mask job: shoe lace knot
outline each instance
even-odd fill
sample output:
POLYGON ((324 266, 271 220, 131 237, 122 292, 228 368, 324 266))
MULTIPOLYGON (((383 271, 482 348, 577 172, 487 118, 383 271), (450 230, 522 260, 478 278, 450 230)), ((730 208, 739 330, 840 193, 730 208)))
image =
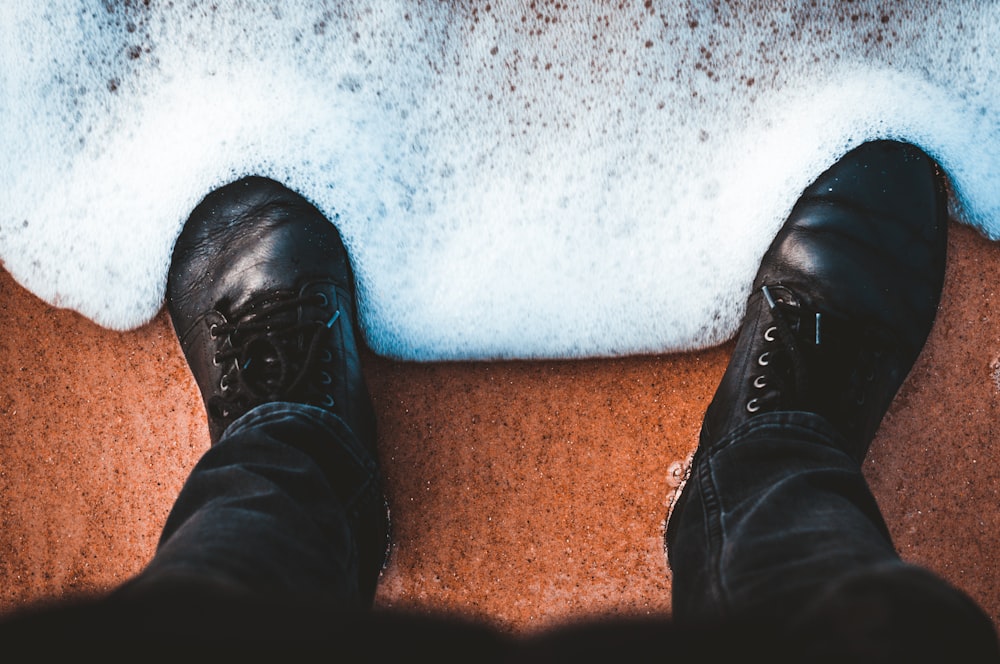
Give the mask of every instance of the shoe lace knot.
POLYGON ((224 368, 216 397, 209 405, 219 416, 227 418, 246 409, 246 405, 278 400, 296 400, 327 408, 334 407, 332 386, 334 379, 329 366, 334 360, 328 344, 331 330, 341 317, 341 312, 324 292, 298 293, 283 291, 266 294, 250 302, 229 320, 211 325, 210 336, 217 342, 213 362, 224 368))

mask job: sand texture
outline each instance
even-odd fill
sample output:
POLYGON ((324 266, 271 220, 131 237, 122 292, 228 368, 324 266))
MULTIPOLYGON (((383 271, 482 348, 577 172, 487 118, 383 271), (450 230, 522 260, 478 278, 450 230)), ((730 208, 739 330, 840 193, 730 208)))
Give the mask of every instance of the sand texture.
MULTIPOLYGON (((379 420, 381 450, 395 526, 393 557, 376 597, 378 606, 459 612, 520 633, 565 619, 607 613, 669 614, 671 579, 662 548, 663 522, 678 466, 693 450, 702 415, 728 360, 731 344, 696 353, 608 360, 421 364, 391 361, 367 353, 366 366, 379 420)), ((51 307, 23 289, 4 271, 0 284, 0 612, 40 599, 108 589, 140 570, 153 554, 161 526, 186 475, 209 442, 201 403, 164 310, 148 326, 126 333, 109 331, 72 312, 51 307)), ((923 355, 893 405, 866 460, 866 471, 903 558, 929 567, 971 594, 1000 625, 998 410, 1000 403, 1000 315, 993 315, 1000 272, 998 248, 964 225, 952 224, 947 279, 940 314, 923 355)))

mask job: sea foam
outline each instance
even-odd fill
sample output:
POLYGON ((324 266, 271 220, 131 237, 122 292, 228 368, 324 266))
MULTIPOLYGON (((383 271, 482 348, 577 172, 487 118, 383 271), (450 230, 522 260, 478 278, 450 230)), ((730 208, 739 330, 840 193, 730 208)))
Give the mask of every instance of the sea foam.
POLYGON ((99 3, 80 0, 24 1, 0 5, 0 260, 15 278, 38 296, 116 330, 141 326, 161 309, 172 245, 192 207, 212 189, 247 173, 276 177, 312 200, 341 229, 357 273, 362 324, 370 346, 382 355, 413 360, 590 357, 686 350, 716 345, 736 332, 759 259, 803 188, 847 150, 871 138, 914 141, 939 161, 951 179, 953 213, 991 238, 1000 238, 1000 3, 986 2, 577 2, 516 2, 379 0, 330 2, 99 3))

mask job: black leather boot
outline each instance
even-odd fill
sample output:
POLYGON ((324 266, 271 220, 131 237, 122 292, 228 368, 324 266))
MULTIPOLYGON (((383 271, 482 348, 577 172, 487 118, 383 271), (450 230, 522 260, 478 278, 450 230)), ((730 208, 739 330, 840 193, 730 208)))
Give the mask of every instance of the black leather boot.
POLYGON ((703 422, 700 446, 711 445, 739 425, 761 413, 776 411, 806 411, 823 415, 843 436, 847 450, 860 464, 887 409, 923 347, 934 321, 944 279, 947 219, 945 182, 936 164, 918 148, 896 141, 869 142, 847 154, 806 189, 762 259, 733 355, 703 422))
POLYGON ((272 401, 298 402, 322 407, 340 416, 361 440, 374 448, 375 428, 373 409, 361 369, 355 318, 354 282, 348 256, 335 227, 310 202, 278 183, 261 177, 248 177, 211 192, 193 211, 175 245, 167 285, 168 308, 186 358, 203 395, 213 444, 228 425, 255 406, 272 401))
POLYGON ((360 584, 364 600, 370 601, 388 556, 389 518, 378 466, 374 412, 361 367, 356 323, 354 280, 347 253, 335 226, 304 198, 275 181, 259 177, 248 177, 213 191, 195 208, 175 244, 167 284, 168 307, 180 344, 204 399, 213 446, 231 423, 257 405, 278 401, 312 404, 339 416, 358 439, 343 441, 344 450, 316 446, 316 441, 290 440, 286 442, 302 449, 320 465, 347 511, 358 547, 360 584))

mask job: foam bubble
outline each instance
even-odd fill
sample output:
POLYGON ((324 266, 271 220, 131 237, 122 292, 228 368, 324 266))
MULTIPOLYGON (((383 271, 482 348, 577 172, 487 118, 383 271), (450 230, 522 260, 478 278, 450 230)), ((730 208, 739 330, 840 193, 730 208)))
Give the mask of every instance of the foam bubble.
POLYGON ((337 220, 358 274, 362 323, 372 349, 393 357, 422 360, 506 357, 582 357, 685 350, 717 344, 735 333, 759 259, 803 188, 846 151, 868 139, 888 137, 915 142, 939 160, 953 181, 955 214, 991 238, 1000 238, 1000 190, 995 186, 1000 140, 1000 8, 993 3, 961 3, 791 2, 608 7, 601 3, 414 3, 395 0, 320 2, 101 5, 63 0, 49 3, 15 2, 0 6, 0 135, 6 159, 0 169, 0 258, 14 277, 39 296, 117 330, 140 326, 160 310, 172 244, 192 207, 211 189, 244 174, 257 173, 283 180, 337 220))

